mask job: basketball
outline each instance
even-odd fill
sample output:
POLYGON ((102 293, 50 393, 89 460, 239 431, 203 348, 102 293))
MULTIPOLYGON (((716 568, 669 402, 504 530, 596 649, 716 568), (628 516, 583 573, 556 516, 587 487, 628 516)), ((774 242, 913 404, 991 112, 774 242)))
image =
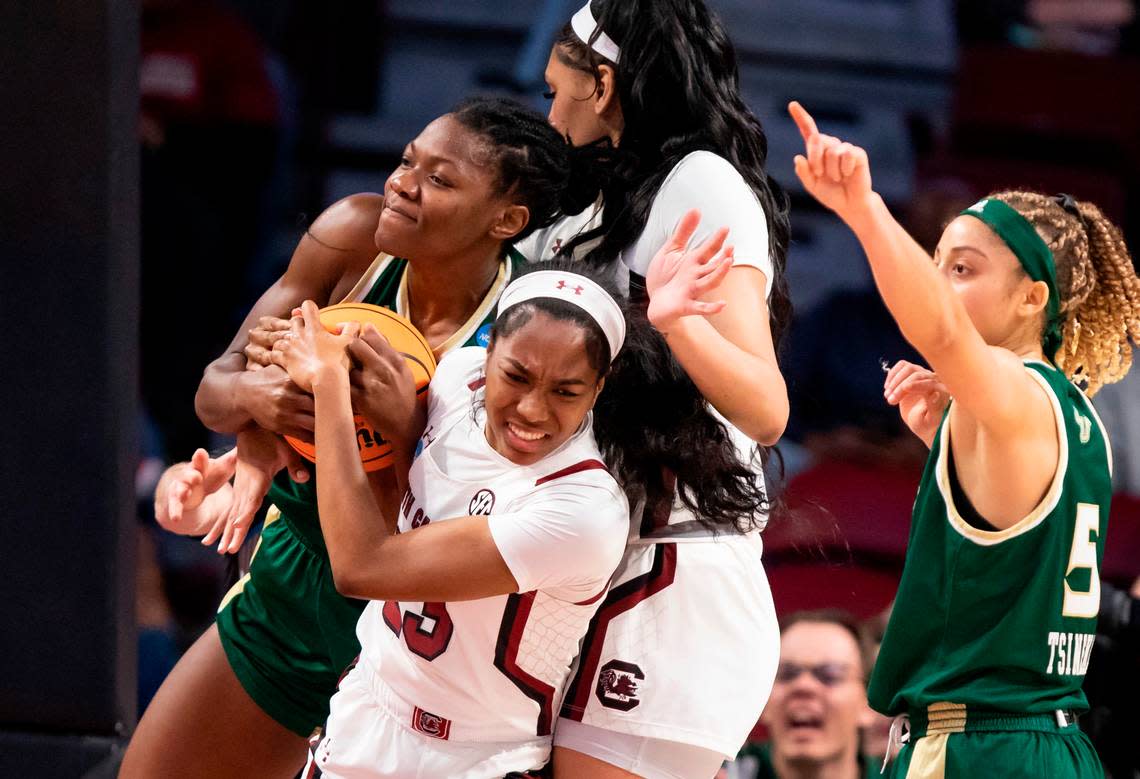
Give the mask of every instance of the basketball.
MULTIPOLYGON (((427 386, 435 372, 436 364, 433 353, 426 340, 409 320, 386 308, 364 303, 343 303, 323 308, 320 312, 321 323, 331 331, 338 325, 357 321, 362 327, 371 323, 407 361, 416 383, 418 403, 426 402, 427 386)), ((354 416, 358 447, 365 472, 373 472, 390 466, 393 460, 391 446, 360 414, 354 416)), ((286 440, 298 453, 311 462, 316 462, 316 450, 314 445, 286 435, 286 440)))

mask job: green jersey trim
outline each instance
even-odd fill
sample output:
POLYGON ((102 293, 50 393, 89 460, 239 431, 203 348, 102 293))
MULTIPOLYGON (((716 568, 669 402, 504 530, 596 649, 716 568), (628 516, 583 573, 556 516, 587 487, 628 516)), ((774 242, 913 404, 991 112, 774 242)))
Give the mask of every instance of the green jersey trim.
MULTIPOLYGON (((508 257, 500 263, 498 272, 490 288, 470 318, 451 336, 434 351, 441 355, 467 342, 481 325, 498 302, 500 295, 512 279, 513 261, 508 257)), ((396 310, 400 315, 410 319, 408 292, 408 275, 406 269, 399 282, 396 300, 396 310)))
POLYGON ((1069 457, 1068 438, 1063 411, 1056 395, 1045 378, 1026 364, 1026 370, 1042 387, 1047 393, 1053 410, 1059 444, 1059 454, 1057 468, 1049 488, 1040 502, 1030 513, 1008 528, 998 531, 981 530, 969 524, 961 515, 954 503, 950 482, 949 469, 951 426, 951 414, 946 414, 936 467, 936 481, 946 507, 947 521, 958 533, 973 543, 983 546, 993 546, 1031 531, 1047 518, 1056 507, 1062 495, 1069 457))
POLYGON ((342 302, 362 302, 391 263, 397 260, 394 256, 381 252, 376 257, 368 269, 344 298, 342 302))

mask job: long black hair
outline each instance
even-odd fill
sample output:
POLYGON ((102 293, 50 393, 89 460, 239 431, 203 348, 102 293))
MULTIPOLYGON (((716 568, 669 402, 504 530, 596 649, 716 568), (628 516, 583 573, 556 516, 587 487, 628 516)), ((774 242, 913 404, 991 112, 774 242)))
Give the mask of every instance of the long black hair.
POLYGON ((601 236, 602 240, 584 258, 595 265, 609 263, 638 238, 645 226, 653 200, 668 173, 689 153, 704 149, 723 156, 734 166, 757 196, 767 222, 774 275, 769 303, 771 334, 777 348, 792 314, 784 270, 790 233, 787 196, 765 170, 767 142, 762 126, 741 99, 736 52, 722 24, 701 0, 591 0, 590 7, 600 29, 622 49, 619 63, 613 63, 581 41, 568 23, 561 31, 555 45, 555 55, 567 66, 593 74, 600 87, 600 64, 614 67, 617 93, 625 122, 618 148, 606 149, 608 139, 594 145, 600 162, 612 169, 604 184, 605 205, 600 226, 569 241, 564 252, 601 236))
POLYGON ((565 213, 576 213, 597 197, 597 181, 585 173, 584 164, 574 164, 580 155, 570 148, 542 114, 514 100, 490 97, 477 97, 463 100, 449 114, 462 125, 487 141, 489 153, 498 170, 498 194, 512 192, 530 212, 528 224, 511 241, 518 242, 538 229, 548 226, 565 213))
POLYGON ((662 335, 648 322, 641 307, 633 305, 618 291, 611 272, 582 263, 558 259, 531 265, 520 276, 543 270, 556 270, 585 276, 600 285, 621 306, 628 326, 624 345, 611 364, 609 343, 597 322, 577 306, 552 298, 532 298, 503 311, 492 326, 490 349, 498 338, 509 337, 540 312, 560 321, 571 321, 583 328, 588 362, 607 381, 594 406, 594 434, 606 464, 629 496, 631 507, 644 498, 643 530, 661 513, 667 514, 675 494, 706 528, 744 533, 762 524, 770 505, 754 463, 742 462, 725 425, 710 414, 702 394, 672 357, 662 335))

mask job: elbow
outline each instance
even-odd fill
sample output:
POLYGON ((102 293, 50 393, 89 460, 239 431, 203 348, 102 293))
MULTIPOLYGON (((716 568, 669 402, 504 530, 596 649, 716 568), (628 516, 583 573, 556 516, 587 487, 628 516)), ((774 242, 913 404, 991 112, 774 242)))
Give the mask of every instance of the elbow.
POLYGON ((228 433, 237 432, 219 429, 223 421, 217 412, 216 404, 212 403, 211 380, 211 370, 208 366, 200 382, 194 398, 194 406, 196 414, 203 425, 216 432, 228 433))
POLYGON ((769 447, 777 443, 785 431, 788 420, 788 408, 786 399, 781 408, 773 409, 765 409, 765 413, 750 418, 728 418, 732 425, 742 431, 749 439, 762 446, 769 447))
POLYGON ((734 422, 749 438, 759 445, 767 447, 774 446, 782 436, 788 424, 790 408, 786 385, 781 381, 778 387, 770 388, 760 396, 765 400, 757 405, 756 412, 747 419, 740 422, 734 422))
POLYGON ((220 391, 232 393, 236 391, 236 387, 232 386, 223 391, 216 385, 217 379, 213 374, 214 365, 207 367, 195 395, 194 402, 195 413, 204 426, 215 432, 232 435, 240 432, 242 425, 231 425, 222 406, 218 401, 220 391))
POLYGON ((757 430, 751 437, 758 444, 765 447, 775 446, 782 436, 787 424, 786 417, 781 423, 757 430))
POLYGON ((195 395, 194 406, 196 414, 203 425, 212 430, 219 432, 216 427, 218 421, 209 403, 208 393, 204 390, 205 380, 204 378, 195 395))
POLYGON ((346 597, 363 599, 368 597, 364 591, 366 588, 354 566, 331 564, 334 585, 338 593, 346 597))
POLYGON ((785 431, 788 420, 788 414, 786 404, 783 413, 761 420, 750 429, 744 431, 753 441, 762 446, 769 447, 774 446, 779 440, 785 431))
POLYGON ((381 600, 387 597, 383 580, 379 581, 372 575, 363 561, 336 559, 330 555, 330 567, 335 588, 340 595, 347 597, 366 600, 381 600))

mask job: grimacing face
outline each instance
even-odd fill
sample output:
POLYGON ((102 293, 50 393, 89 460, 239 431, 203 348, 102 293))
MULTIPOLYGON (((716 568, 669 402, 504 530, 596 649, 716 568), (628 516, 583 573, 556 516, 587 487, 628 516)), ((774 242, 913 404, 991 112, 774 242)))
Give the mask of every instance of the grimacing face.
POLYGON ((384 190, 384 203, 375 234, 375 243, 378 249, 398 257, 425 259, 461 254, 478 244, 489 240, 496 225, 500 225, 508 209, 514 207, 507 193, 497 193, 498 170, 489 153, 486 140, 448 114, 433 121, 405 148, 398 166, 387 179, 384 190))
POLYGON ((762 721, 768 728, 775 756, 789 761, 815 765, 855 758, 858 753, 859 729, 871 723, 871 711, 868 705, 860 647, 848 630, 837 624, 825 622, 798 622, 785 629, 781 638, 780 664, 771 696, 762 716, 762 721), (825 677, 825 682, 806 669, 812 669, 825 677))
POLYGON ((590 364, 585 349, 585 333, 581 326, 573 322, 555 319, 540 311, 510 335, 497 337, 488 350, 486 366, 485 402, 487 440, 498 453, 518 465, 529 465, 539 461, 562 445, 578 430, 605 382, 590 364))

